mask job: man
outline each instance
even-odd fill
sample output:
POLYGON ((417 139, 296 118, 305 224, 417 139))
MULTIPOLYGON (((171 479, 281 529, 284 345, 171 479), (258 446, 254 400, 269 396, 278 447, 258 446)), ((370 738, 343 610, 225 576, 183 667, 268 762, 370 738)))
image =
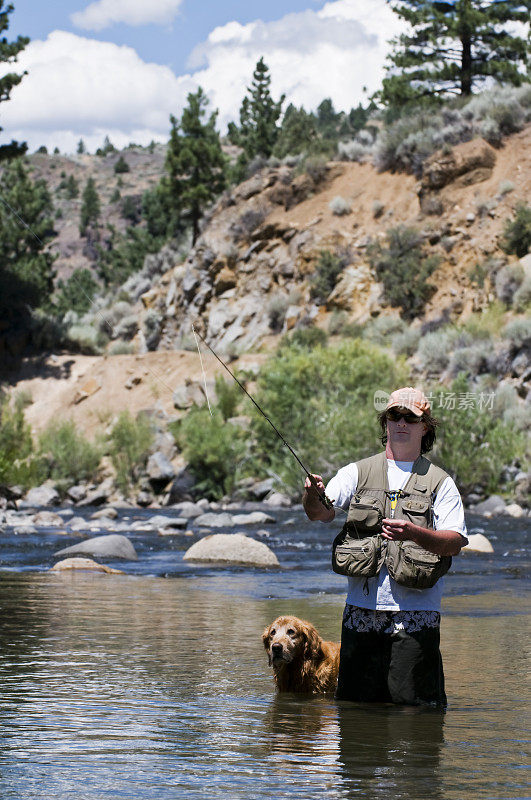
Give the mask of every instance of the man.
MULTIPOLYGON (((347 522, 334 543, 334 569, 348 576, 348 592, 343 619, 337 699, 446 707, 444 678, 439 647, 440 611, 443 581, 437 577, 448 569, 451 559, 467 542, 462 501, 452 478, 421 455, 431 449, 435 440, 437 422, 431 415, 430 403, 418 388, 404 387, 391 393, 385 410, 379 416, 385 452, 343 467, 326 487, 326 495, 336 506, 348 510, 347 522)), ((325 488, 321 475, 305 482, 303 505, 309 519, 330 522, 335 518, 335 511, 322 502, 325 488)))

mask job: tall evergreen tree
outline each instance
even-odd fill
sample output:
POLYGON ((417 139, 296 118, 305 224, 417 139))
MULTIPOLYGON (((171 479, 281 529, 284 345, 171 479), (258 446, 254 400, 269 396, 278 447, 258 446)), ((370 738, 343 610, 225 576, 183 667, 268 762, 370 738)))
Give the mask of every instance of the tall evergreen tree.
MULTIPOLYGON (((25 48, 30 41, 28 37, 18 36, 16 40, 12 42, 8 42, 4 35, 0 40, 0 62, 5 62, 10 64, 16 61, 18 53, 25 48)), ((10 97, 11 90, 20 83, 25 73, 19 74, 12 72, 8 72, 0 78, 0 102, 7 101, 10 97)), ((13 158, 21 155, 28 149, 25 143, 21 144, 15 141, 10 141, 12 143, 0 146, 0 161, 13 158)), ((12 4, 5 6, 4 0, 0 0, 0 35, 9 27, 9 16, 15 8, 12 4)))
POLYGON ((384 105, 396 107, 454 95, 469 96, 475 88, 480 88, 490 79, 518 85, 526 79, 524 70, 529 56, 529 43, 513 32, 513 23, 529 23, 531 0, 456 0, 452 2, 427 2, 423 0, 390 0, 393 11, 410 26, 410 30, 391 41, 393 48, 382 89, 376 96, 384 105))
POLYGON ((180 122, 172 115, 170 119, 172 125, 166 159, 166 164, 171 200, 177 214, 189 219, 192 225, 193 244, 199 236, 199 223, 207 207, 226 186, 225 170, 226 162, 221 146, 219 135, 215 127, 218 112, 214 111, 205 122, 208 99, 200 86, 198 92, 188 94, 188 105, 183 111, 180 122))
POLYGON ((274 101, 270 92, 271 76, 262 56, 257 63, 253 75, 252 84, 248 88, 240 109, 240 125, 239 129, 233 124, 229 126, 229 138, 236 144, 242 146, 248 160, 258 156, 268 158, 272 154, 280 129, 278 124, 285 95, 282 95, 279 101, 274 101))
POLYGON ((89 176, 82 195, 82 204, 80 214, 80 223, 79 230, 81 236, 85 236, 88 225, 97 225, 101 210, 101 206, 99 196, 96 187, 94 179, 89 176))
POLYGON ((280 131, 273 152, 275 156, 282 158, 287 155, 296 155, 303 152, 307 152, 311 151, 318 137, 315 118, 313 114, 306 112, 303 107, 297 108, 291 103, 287 108, 284 115, 280 131))
POLYGON ((47 306, 53 289, 53 257, 46 248, 47 242, 54 234, 53 225, 53 207, 51 198, 44 180, 32 181, 21 157, 5 165, 0 176, 0 195, 2 199, 0 206, 0 320, 13 319, 27 307, 47 306))

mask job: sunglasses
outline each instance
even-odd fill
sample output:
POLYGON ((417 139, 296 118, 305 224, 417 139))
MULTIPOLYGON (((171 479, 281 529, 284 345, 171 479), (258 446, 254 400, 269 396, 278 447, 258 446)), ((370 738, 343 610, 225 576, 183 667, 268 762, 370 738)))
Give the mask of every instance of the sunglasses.
POLYGON ((389 409, 386 413, 386 419, 395 422, 402 420, 409 424, 415 424, 420 422, 422 418, 412 413, 408 412, 402 412, 397 410, 393 408, 394 409, 389 409))

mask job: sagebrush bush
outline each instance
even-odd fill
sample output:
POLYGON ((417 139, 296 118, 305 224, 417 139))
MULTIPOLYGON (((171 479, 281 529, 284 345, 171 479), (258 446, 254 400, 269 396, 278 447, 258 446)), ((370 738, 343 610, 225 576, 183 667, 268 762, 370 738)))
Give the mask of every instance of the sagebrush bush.
POLYGON ((96 328, 89 325, 78 324, 80 325, 74 325, 68 328, 66 336, 69 343, 75 350, 85 354, 100 354, 102 343, 101 334, 96 328))
POLYGON ((309 156, 302 162, 304 170, 309 176, 315 184, 319 184, 326 178, 327 170, 327 165, 328 159, 324 156, 309 156))
POLYGON ((525 203, 519 203, 515 209, 515 214, 513 219, 508 219, 505 224, 503 238, 500 244, 503 251, 509 254, 515 254, 520 258, 526 255, 529 251, 531 247, 531 207, 525 203))
POLYGON ((365 144, 355 139, 354 140, 339 142, 337 147, 339 160, 357 162, 361 163, 368 160, 372 157, 374 150, 374 144, 365 144))
POLYGON ((492 345, 489 341, 476 342, 470 346, 455 349, 451 355, 449 363, 449 372, 451 376, 456 377, 462 372, 469 376, 474 377, 487 371, 489 367, 489 359, 492 353, 492 345))
POLYGON ((495 290, 497 298, 508 306, 513 305, 514 295, 522 283, 524 278, 524 269, 519 263, 506 265, 497 272, 495 279, 495 290))
POLYGON ((531 320, 530 316, 525 318, 517 318, 507 323, 503 331, 503 337, 507 339, 515 348, 519 349, 523 347, 529 347, 531 344, 531 320))
POLYGON ((527 273, 522 283, 513 296, 513 305, 516 310, 520 312, 526 311, 531 304, 531 274, 527 273))
POLYGON ((364 338, 381 346, 389 347, 392 336, 403 332, 407 328, 406 324, 401 318, 383 314, 373 319, 372 319, 365 325, 363 336, 364 338))
POLYGON ((125 355, 132 354, 136 352, 135 346, 130 342, 121 340, 117 340, 110 345, 107 352, 110 356, 125 355))
POLYGON ((423 312, 425 305, 437 289, 427 280, 440 264, 440 257, 436 255, 426 255, 422 238, 417 230, 404 226, 399 226, 388 230, 386 245, 377 242, 369 246, 367 252, 371 266, 375 270, 378 280, 383 283, 385 300, 393 307, 401 307, 405 320, 412 320, 423 312))
POLYGON ((391 338, 391 346, 394 352, 398 355, 412 356, 417 350, 419 344, 421 333, 419 328, 410 327, 404 331, 394 334, 391 338))
POLYGON ((420 339, 417 354, 423 370, 429 373, 442 372, 448 365, 451 353, 456 337, 455 331, 451 329, 447 330, 442 329, 425 334, 420 339))
POLYGON ((347 215, 351 213, 351 209, 350 205, 346 199, 340 196, 336 196, 329 202, 329 207, 333 214, 339 216, 347 215))
POLYGON ((83 481, 90 481, 95 479, 102 452, 101 445, 89 442, 78 430, 76 424, 72 421, 52 421, 39 436, 39 448, 42 455, 47 461, 49 476, 56 481, 73 484, 83 481))
POLYGON ((116 481, 119 488, 125 493, 137 478, 139 469, 145 465, 154 436, 151 424, 144 414, 139 414, 135 419, 127 410, 119 415, 111 430, 109 438, 109 451, 116 473, 116 481))

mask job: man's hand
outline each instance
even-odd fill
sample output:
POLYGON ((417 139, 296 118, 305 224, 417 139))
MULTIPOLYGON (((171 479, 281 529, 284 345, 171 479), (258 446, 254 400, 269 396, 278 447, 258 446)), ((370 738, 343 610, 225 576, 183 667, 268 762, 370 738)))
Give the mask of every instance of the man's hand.
POLYGON ((390 518, 384 518, 382 522, 382 536, 387 539, 393 541, 416 541, 415 533, 420 529, 412 523, 406 520, 390 518))
POLYGON ((334 519, 335 513, 333 509, 329 509, 323 504, 322 499, 325 495, 325 488, 323 478, 319 475, 312 474, 313 481, 307 476, 304 486, 303 505, 305 511, 309 519, 313 521, 317 520, 325 522, 328 522, 334 519))
POLYGON ((451 530, 434 530, 421 527, 406 520, 386 518, 382 522, 382 536, 391 541, 412 541, 432 553, 439 555, 448 555, 453 556, 458 554, 466 541, 458 532, 451 530))

